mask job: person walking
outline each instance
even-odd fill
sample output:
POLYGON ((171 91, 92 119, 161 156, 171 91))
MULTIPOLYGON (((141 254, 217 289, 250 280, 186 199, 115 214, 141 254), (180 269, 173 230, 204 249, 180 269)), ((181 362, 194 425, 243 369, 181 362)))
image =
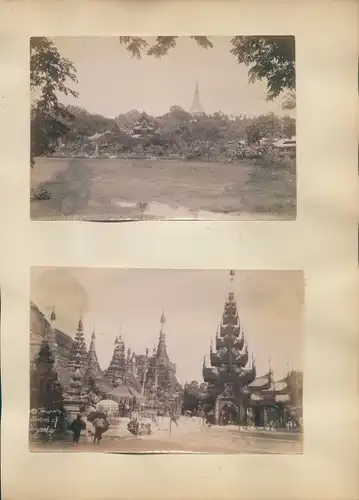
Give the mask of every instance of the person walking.
POLYGON ((73 447, 77 448, 79 443, 81 431, 86 429, 86 425, 84 421, 82 419, 80 414, 78 414, 76 418, 72 423, 70 427, 73 433, 73 447))
POLYGON ((101 439, 102 439, 102 434, 104 433, 106 425, 105 419, 101 417, 97 417, 94 421, 93 423, 95 430, 94 438, 93 442, 95 445, 97 440, 97 444, 99 444, 101 439))

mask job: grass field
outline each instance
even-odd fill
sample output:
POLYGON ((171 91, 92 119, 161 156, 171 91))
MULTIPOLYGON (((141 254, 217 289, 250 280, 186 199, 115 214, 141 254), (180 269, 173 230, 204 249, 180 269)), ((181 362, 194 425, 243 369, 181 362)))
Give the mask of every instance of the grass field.
POLYGON ((296 176, 281 168, 270 169, 245 163, 231 163, 187 162, 179 160, 61 158, 38 158, 31 172, 31 188, 45 187, 52 195, 52 200, 31 201, 31 219, 36 220, 56 220, 67 219, 90 220, 165 219, 203 219, 208 220, 245 219, 294 220, 296 215, 296 176))

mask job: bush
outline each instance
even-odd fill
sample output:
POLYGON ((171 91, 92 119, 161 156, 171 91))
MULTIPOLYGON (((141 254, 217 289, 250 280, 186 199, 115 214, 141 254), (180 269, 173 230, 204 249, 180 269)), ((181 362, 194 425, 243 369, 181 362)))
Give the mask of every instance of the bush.
POLYGON ((30 199, 31 201, 44 200, 50 200, 52 197, 51 193, 47 190, 45 188, 41 188, 36 190, 35 189, 31 189, 30 192, 30 199))

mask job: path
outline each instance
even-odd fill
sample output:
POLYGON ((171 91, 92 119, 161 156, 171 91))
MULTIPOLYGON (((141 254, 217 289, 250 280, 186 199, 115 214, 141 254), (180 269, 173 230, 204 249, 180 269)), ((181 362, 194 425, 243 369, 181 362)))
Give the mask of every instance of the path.
POLYGON ((167 433, 160 435, 153 435, 149 437, 132 437, 116 439, 104 438, 99 445, 95 445, 83 439, 78 449, 73 449, 71 442, 66 442, 47 444, 37 444, 31 445, 31 451, 54 452, 96 452, 119 453, 147 453, 164 451, 181 452, 226 453, 262 453, 269 454, 302 453, 302 436, 297 433, 274 433, 270 434, 258 432, 241 432, 237 429, 215 428, 208 429, 204 427, 198 431, 179 436, 171 436, 167 433))

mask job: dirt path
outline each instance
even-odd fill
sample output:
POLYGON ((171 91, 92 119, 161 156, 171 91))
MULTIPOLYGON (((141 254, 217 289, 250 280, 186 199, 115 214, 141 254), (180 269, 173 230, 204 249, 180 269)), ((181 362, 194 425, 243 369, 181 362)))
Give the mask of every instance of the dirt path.
POLYGON ((133 453, 174 452, 225 453, 259 453, 269 454, 302 453, 302 436, 298 435, 278 436, 274 434, 270 436, 260 433, 249 433, 224 429, 219 430, 203 428, 199 431, 186 433, 180 436, 170 436, 166 433, 162 435, 146 437, 134 437, 114 439, 105 437, 99 445, 95 445, 83 439, 78 448, 73 449, 71 442, 67 442, 47 444, 31 444, 30 450, 36 452, 80 452, 133 453))

